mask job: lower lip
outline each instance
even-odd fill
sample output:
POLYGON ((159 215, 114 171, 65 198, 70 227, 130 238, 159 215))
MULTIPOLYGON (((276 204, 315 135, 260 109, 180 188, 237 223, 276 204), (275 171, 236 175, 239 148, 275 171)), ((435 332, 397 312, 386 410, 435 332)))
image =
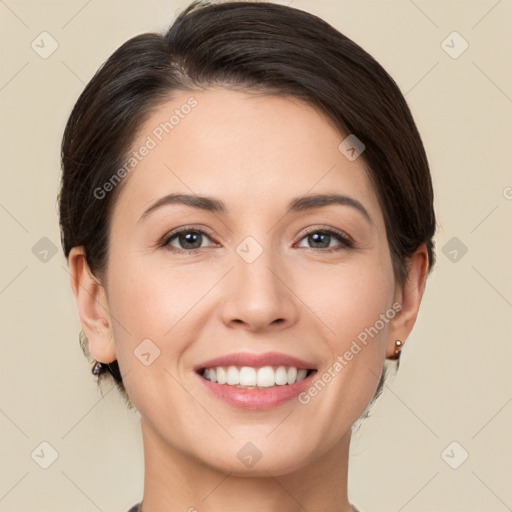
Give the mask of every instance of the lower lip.
POLYGON ((299 382, 291 385, 283 385, 259 389, 239 388, 230 385, 214 383, 204 378, 200 375, 196 373, 197 376, 211 393, 225 402, 235 407, 244 409, 261 410, 270 409, 281 405, 291 400, 307 389, 312 384, 312 379, 317 372, 315 371, 299 382))

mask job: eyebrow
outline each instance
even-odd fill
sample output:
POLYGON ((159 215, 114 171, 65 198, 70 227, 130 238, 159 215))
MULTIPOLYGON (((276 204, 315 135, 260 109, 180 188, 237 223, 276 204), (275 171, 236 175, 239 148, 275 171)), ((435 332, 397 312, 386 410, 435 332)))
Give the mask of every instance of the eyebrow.
MULTIPOLYGON (((362 214, 367 221, 374 226, 373 220, 364 206, 357 200, 349 196, 337 194, 317 194, 292 199, 288 206, 287 212, 297 212, 319 208, 335 204, 352 207, 362 214)), ((169 194, 159 199, 146 209, 137 222, 141 221, 154 211, 166 205, 179 204, 215 213, 223 214, 227 214, 228 210, 224 202, 220 200, 210 197, 185 194, 169 194)))

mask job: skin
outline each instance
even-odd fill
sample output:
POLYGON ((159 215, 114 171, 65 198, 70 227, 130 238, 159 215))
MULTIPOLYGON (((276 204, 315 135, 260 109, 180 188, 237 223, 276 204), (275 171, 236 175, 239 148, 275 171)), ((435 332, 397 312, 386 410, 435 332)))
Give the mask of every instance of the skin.
POLYGON ((144 512, 197 510, 207 512, 238 510, 265 512, 306 510, 348 512, 347 473, 351 428, 374 396, 385 358, 393 355, 395 339, 406 340, 414 325, 423 293, 427 266, 427 252, 424 244, 412 255, 408 281, 403 288, 395 283, 382 212, 360 157, 351 162, 337 149, 344 137, 320 112, 296 99, 250 94, 214 87, 200 92, 180 92, 159 107, 142 127, 132 148, 139 148, 156 127, 192 96, 199 104, 129 173, 113 212, 107 275, 102 284, 88 269, 81 246, 72 250, 69 259, 72 288, 92 356, 103 363, 118 360, 127 392, 140 413, 145 457, 144 512), (375 323, 397 301, 403 308, 306 406, 294 400, 267 411, 242 410, 230 406, 210 394, 194 374, 193 367, 202 361, 232 352, 282 352, 314 362, 321 374, 346 352, 357 335, 375 323), (372 223, 352 206, 336 205, 285 214, 289 200, 309 194, 334 192, 355 198, 368 210, 372 223), (138 222, 144 211, 158 199, 170 193, 198 194, 224 200, 228 214, 214 213, 179 204, 163 206, 138 222), (194 245, 175 236, 166 249, 157 245, 173 229, 188 226, 208 232, 194 245), (343 230, 356 244, 350 249, 334 236, 317 243, 303 231, 308 228, 343 230), (235 250, 248 235, 256 239, 264 251, 253 263, 247 263, 235 250), (160 349, 160 355, 147 367, 133 354, 138 345, 148 337, 160 349), (261 451, 261 459, 250 468, 241 463, 236 453, 249 441, 261 451), (195 254, 182 254, 169 249, 189 250, 201 246, 195 254))

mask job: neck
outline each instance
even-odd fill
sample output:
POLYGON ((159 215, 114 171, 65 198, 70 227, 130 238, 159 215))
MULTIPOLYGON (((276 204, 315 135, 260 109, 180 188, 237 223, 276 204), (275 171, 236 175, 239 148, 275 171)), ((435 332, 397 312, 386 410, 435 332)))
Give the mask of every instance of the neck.
POLYGON ((326 453, 320 455, 291 473, 275 476, 268 472, 261 476, 245 476, 232 473, 224 473, 196 458, 163 441, 142 418, 141 422, 143 437, 145 466, 144 489, 142 512, 221 512, 227 510, 243 510, 247 512, 302 512, 306 510, 315 510, 315 512, 348 512, 352 510, 348 500, 347 489, 348 459, 351 434, 350 430, 343 436, 339 443, 326 453))

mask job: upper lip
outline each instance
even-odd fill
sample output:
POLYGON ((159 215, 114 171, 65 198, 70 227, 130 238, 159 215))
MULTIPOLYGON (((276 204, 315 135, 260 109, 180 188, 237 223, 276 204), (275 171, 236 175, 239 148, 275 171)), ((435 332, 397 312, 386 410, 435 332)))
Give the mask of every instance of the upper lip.
POLYGON ((194 369, 196 372, 206 368, 233 366, 243 367, 244 366, 256 367, 271 366, 290 366, 299 369, 316 369, 314 364, 290 355, 274 352, 269 352, 258 354, 243 352, 238 352, 225 355, 208 360, 196 365, 194 369))

